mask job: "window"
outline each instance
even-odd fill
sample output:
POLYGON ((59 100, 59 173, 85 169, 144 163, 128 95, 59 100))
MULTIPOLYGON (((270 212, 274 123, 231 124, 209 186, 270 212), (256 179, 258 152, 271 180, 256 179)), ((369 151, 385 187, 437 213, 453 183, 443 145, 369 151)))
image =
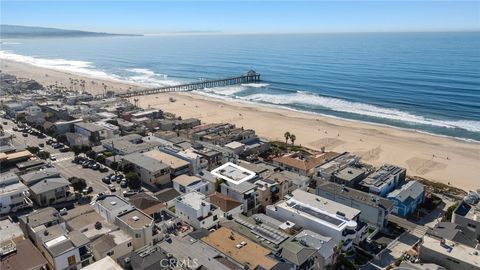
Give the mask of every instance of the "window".
POLYGON ((107 256, 112 256, 114 253, 113 249, 112 251, 108 252, 107 251, 107 256))
POLYGON ((75 255, 73 255, 67 258, 68 262, 68 264, 69 266, 74 265, 76 264, 76 260, 75 255))
POLYGON ((127 242, 127 247, 131 247, 132 245, 132 243, 130 241, 128 244, 127 242))
POLYGON ((467 227, 474 228, 475 230, 476 226, 476 225, 468 223, 467 226, 467 227))
POLYGON ((141 238, 141 235, 139 234, 135 234, 135 238, 141 238))
POLYGON ((217 215, 214 215, 213 217, 213 221, 216 221, 218 219, 217 215))

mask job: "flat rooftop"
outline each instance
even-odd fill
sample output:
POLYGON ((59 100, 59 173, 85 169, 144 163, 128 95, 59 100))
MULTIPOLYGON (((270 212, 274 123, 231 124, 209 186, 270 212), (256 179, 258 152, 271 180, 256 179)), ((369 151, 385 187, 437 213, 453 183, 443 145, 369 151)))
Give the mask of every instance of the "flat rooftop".
POLYGON ((256 269, 260 267, 264 269, 271 269, 278 263, 268 256, 271 252, 271 251, 255 243, 247 238, 224 227, 222 227, 202 238, 203 241, 214 248, 220 251, 239 263, 252 269, 256 269), (242 247, 238 247, 241 243, 245 243, 242 247))
POLYGON ((204 204, 210 204, 210 203, 205 201, 206 197, 204 194, 196 192, 191 192, 177 198, 177 202, 178 201, 193 208, 197 210, 201 209, 203 203, 204 204))
POLYGON ((158 150, 153 150, 143 153, 146 156, 159 161, 169 166, 174 169, 180 168, 182 167, 189 166, 190 163, 182 159, 158 150))
POLYGON ((469 264, 474 268, 480 268, 480 256, 476 254, 478 254, 478 250, 461 244, 455 243, 449 240, 445 240, 444 244, 441 243, 442 239, 425 235, 423 238, 423 242, 420 250, 420 254, 422 248, 426 248, 434 251, 447 257, 453 258, 457 260, 461 261, 465 264, 469 264))
POLYGON ((16 223, 12 222, 9 218, 1 220, 0 221, 0 232, 1 230, 0 237, 0 243, 2 243, 8 240, 15 239, 13 238, 21 237, 24 235, 18 223, 16 223))
POLYGON ((129 226, 135 229, 140 229, 146 226, 150 226, 153 221, 153 219, 147 215, 140 211, 136 209, 135 209, 118 216, 118 220, 119 219, 129 226))
POLYGON ((211 171, 211 173, 215 176, 232 183, 237 184, 247 181, 255 177, 256 176, 255 172, 249 170, 237 165, 230 162, 227 162, 221 166, 211 171))
POLYGON ((365 170, 358 168, 349 166, 333 174, 336 177, 345 181, 351 181, 359 177, 363 174, 365 174, 365 170))
POLYGON ((161 170, 166 169, 169 167, 168 165, 159 160, 146 155, 144 154, 146 153, 133 153, 123 157, 123 159, 127 161, 145 169, 151 172, 156 172, 161 170))
POLYGON ((348 187, 344 187, 338 184, 330 182, 324 182, 317 185, 317 190, 319 190, 327 193, 327 192, 336 197, 341 197, 348 198, 352 200, 357 202, 375 207, 379 204, 383 206, 386 210, 393 208, 393 203, 389 200, 385 198, 367 193, 353 188, 348 187))
POLYGON ((302 190, 296 190, 292 191, 292 199, 307 205, 313 208, 317 208, 334 215, 339 215, 344 217, 349 220, 353 219, 359 215, 361 211, 357 209, 336 202, 310 193, 302 190))
POLYGON ((108 195, 101 199, 97 199, 97 201, 96 202, 101 205, 105 208, 109 210, 112 210, 116 208, 119 208, 130 205, 128 202, 115 195, 108 195))
POLYGON ((366 179, 362 180, 361 184, 365 186, 370 186, 379 187, 385 185, 391 178, 396 176, 406 171, 406 169, 404 168, 393 165, 387 164, 385 164, 373 173, 369 175, 366 179))

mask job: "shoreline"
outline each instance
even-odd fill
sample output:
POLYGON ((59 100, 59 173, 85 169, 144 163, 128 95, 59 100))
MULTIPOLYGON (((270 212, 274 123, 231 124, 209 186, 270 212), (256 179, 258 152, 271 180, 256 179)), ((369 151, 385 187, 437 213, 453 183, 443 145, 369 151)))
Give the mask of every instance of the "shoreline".
MULTIPOLYGON (((185 118, 190 117, 199 118, 203 123, 228 122, 255 130, 259 136, 267 139, 284 141, 283 133, 288 131, 296 135, 298 144, 318 150, 325 145, 326 150, 339 152, 348 151, 360 155, 363 161, 377 166, 383 163, 392 163, 407 168, 407 175, 418 176, 434 181, 448 183, 467 191, 480 188, 480 183, 473 182, 480 177, 480 142, 439 135, 416 130, 335 117, 260 104, 217 98, 193 92, 185 93, 167 93, 137 97, 142 108, 158 108, 185 118), (173 97, 178 101, 170 102, 169 97, 173 97)), ((103 93, 104 89, 102 83, 107 84, 110 91, 125 91, 130 87, 143 87, 138 84, 114 80, 102 79, 35 66, 25 63, 2 59, 1 68, 2 72, 9 73, 24 78, 30 78, 47 85, 56 81, 70 86, 69 78, 82 79, 88 82, 85 89, 93 94, 103 93)))

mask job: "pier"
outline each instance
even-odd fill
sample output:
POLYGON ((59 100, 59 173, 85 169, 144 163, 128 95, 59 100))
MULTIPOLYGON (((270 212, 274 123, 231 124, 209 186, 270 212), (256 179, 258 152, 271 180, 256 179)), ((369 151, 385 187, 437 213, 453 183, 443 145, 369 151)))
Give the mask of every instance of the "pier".
POLYGON ((217 87, 221 87, 239 84, 250 83, 256 83, 260 81, 260 74, 259 74, 252 70, 240 76, 221 79, 212 80, 208 80, 190 83, 178 85, 161 87, 130 91, 123 93, 116 94, 117 97, 127 98, 131 97, 147 95, 162 93, 171 92, 184 92, 207 88, 217 87))

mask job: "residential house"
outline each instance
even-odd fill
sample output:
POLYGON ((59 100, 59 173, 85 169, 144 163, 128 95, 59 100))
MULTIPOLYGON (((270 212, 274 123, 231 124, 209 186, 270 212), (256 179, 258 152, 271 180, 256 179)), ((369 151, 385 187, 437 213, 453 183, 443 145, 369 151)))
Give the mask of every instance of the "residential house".
POLYGON ((241 202, 221 193, 216 192, 208 196, 210 203, 218 207, 224 213, 224 217, 232 216, 243 213, 244 212, 243 207, 244 206, 241 202))
POLYGON ((356 209, 315 195, 301 190, 292 191, 292 197, 286 200, 278 202, 277 204, 268 206, 266 210, 267 215, 284 222, 288 221, 320 234, 333 238, 338 243, 342 242, 342 250, 346 251, 351 249, 354 242, 358 242, 362 240, 366 237, 366 227, 364 223, 359 220, 360 211, 356 209))
POLYGON ((32 207, 32 201, 28 198, 29 196, 28 187, 21 183, 18 176, 14 174, 2 174, 0 177, 0 215, 7 214, 11 212, 16 212, 25 208, 32 207))
POLYGON ((133 250, 136 250, 147 245, 150 245, 157 241, 158 241, 158 233, 155 228, 155 223, 153 219, 149 216, 141 211, 136 209, 134 209, 124 212, 118 215, 115 222, 119 228, 125 232, 132 237, 133 250))
POLYGON ((174 178, 172 181, 173 183, 173 188, 181 193, 189 193, 195 191, 207 195, 215 191, 213 183, 207 180, 201 178, 197 176, 191 176, 184 174, 174 178))
POLYGON ((352 188, 329 182, 323 182, 317 186, 316 193, 319 196, 356 209, 361 211, 359 218, 362 221, 377 228, 381 229, 387 226, 388 222, 388 215, 393 211, 393 204, 390 200, 352 188))
POLYGON ((402 217, 406 217, 411 214, 416 210, 418 206, 424 202, 425 194, 425 186, 417 181, 408 181, 406 184, 388 194, 387 198, 394 203, 393 213, 402 217))
POLYGON ((39 250, 35 247, 29 239, 25 239, 21 237, 4 242, 0 244, 0 248, 2 255, 0 258, 0 269, 31 270, 40 270, 47 269, 47 261, 42 255, 39 250))
POLYGON ((339 154, 335 152, 324 152, 310 155, 299 152, 295 152, 279 157, 273 158, 273 163, 279 166, 285 170, 290 171, 306 176, 313 176, 315 173, 315 168, 325 163, 338 156, 339 154))
MULTIPOLYGON (((134 171, 140 176, 140 180, 144 183, 153 186, 157 185, 161 185, 169 183, 171 178, 171 168, 168 164, 164 163, 160 160, 153 158, 145 153, 133 153, 123 157, 122 160, 123 166, 128 166, 128 163, 132 165, 134 171)), ((157 149, 152 151, 158 151, 157 149)))
POLYGON ((476 234, 478 239, 480 236, 480 204, 478 200, 473 202, 473 203, 469 201, 464 199, 459 204, 457 208, 453 211, 452 216, 452 223, 460 225, 470 230, 476 234))
POLYGON ((406 169, 393 165, 388 164, 384 164, 383 166, 363 180, 359 184, 360 190, 378 195, 382 197, 386 197, 388 193, 389 193, 395 189, 404 182, 406 174, 406 169))
POLYGON ((123 231, 121 230, 117 230, 108 233, 101 236, 91 243, 91 247, 92 253, 94 257, 97 261, 103 259, 101 258, 110 257, 115 260, 133 251, 132 237, 123 231))
POLYGON ((134 208, 130 203, 116 195, 105 195, 97 198, 93 205, 96 212, 106 219, 109 223, 115 223, 117 216, 123 213, 130 211, 134 208))
POLYGON ((65 202, 70 201, 74 199, 73 194, 69 193, 69 188, 70 182, 62 177, 56 177, 52 178, 46 178, 39 181, 29 186, 30 197, 37 205, 42 206, 46 206, 65 202))
POLYGON ((439 237, 429 235, 425 235, 419 249, 419 258, 422 263, 434 263, 444 267, 447 269, 468 269, 472 270, 476 269, 480 269, 480 258, 478 249, 461 244, 439 237))
POLYGON ((221 227, 208 235, 202 238, 203 242, 220 251, 225 254, 228 254, 229 257, 239 264, 250 269, 275 269, 276 266, 281 263, 270 256, 271 251, 259 245, 247 238, 225 227, 221 227))
POLYGON ((223 211, 219 208, 207 200, 205 195, 197 192, 190 192, 180 197, 176 198, 175 205, 175 213, 180 219, 189 224, 195 228, 203 228, 208 229, 216 226, 224 215, 223 211))

